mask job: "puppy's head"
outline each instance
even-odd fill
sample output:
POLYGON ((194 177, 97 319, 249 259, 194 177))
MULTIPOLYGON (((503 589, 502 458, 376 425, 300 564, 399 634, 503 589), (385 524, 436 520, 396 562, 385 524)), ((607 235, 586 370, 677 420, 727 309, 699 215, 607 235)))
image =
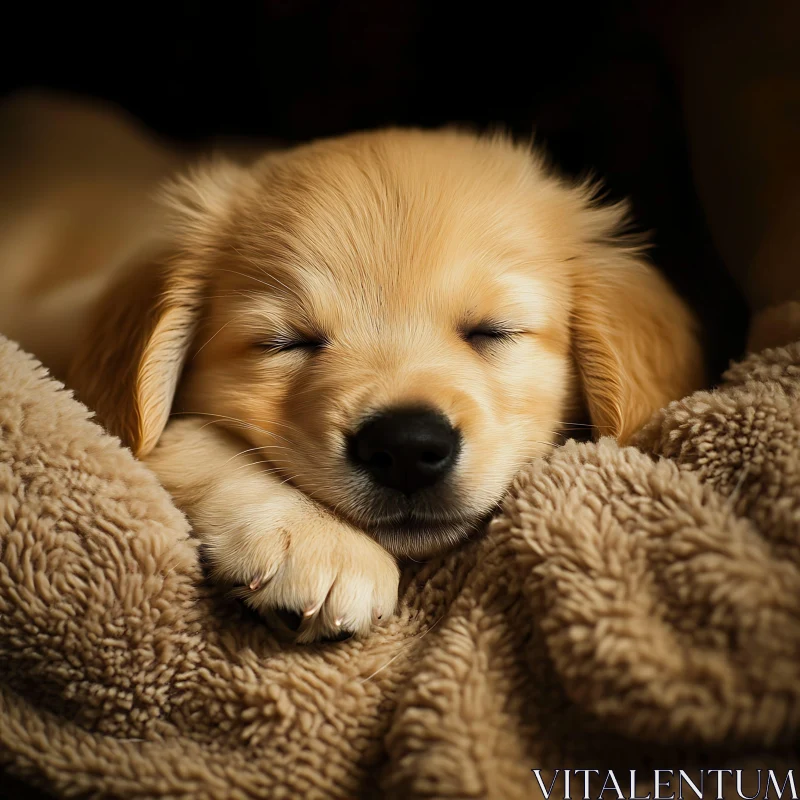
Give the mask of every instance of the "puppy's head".
MULTIPOLYGON (((86 398, 140 455, 155 446, 170 411, 181 372, 180 408, 186 412, 210 415, 238 432, 272 470, 400 555, 423 556, 458 540, 494 509, 515 473, 528 460, 546 452, 583 402, 597 431, 624 439, 657 408, 697 386, 701 364, 690 315, 665 283, 618 234, 625 209, 596 205, 589 186, 566 185, 527 150, 499 137, 481 138, 458 132, 385 131, 330 140, 266 157, 249 170, 221 163, 200 169, 172 186, 168 202, 177 219, 178 252, 141 297, 159 293, 127 351, 135 361, 134 378, 110 404, 101 395, 86 398)), ((126 341, 125 324, 115 338, 126 341)))

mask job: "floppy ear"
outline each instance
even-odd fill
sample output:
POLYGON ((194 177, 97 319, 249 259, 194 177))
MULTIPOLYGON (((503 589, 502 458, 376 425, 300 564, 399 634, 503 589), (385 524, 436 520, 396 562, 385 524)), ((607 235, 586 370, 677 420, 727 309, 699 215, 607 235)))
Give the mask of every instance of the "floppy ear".
POLYGON ((596 435, 611 435, 624 443, 657 410, 703 386, 705 381, 702 353, 695 320, 687 307, 661 275, 641 256, 640 248, 614 236, 625 221, 628 209, 622 205, 588 209, 584 213, 595 215, 589 226, 593 239, 582 247, 582 253, 572 261, 574 297, 572 321, 573 353, 582 384, 587 407, 596 435))
POLYGON ((130 265, 125 278, 115 285, 98 305, 97 313, 70 366, 68 382, 82 401, 95 411, 100 422, 140 457, 150 452, 159 440, 168 419, 183 366, 201 316, 214 253, 215 238, 224 222, 230 194, 240 168, 218 161, 186 175, 165 188, 161 200, 172 221, 163 253, 130 265))

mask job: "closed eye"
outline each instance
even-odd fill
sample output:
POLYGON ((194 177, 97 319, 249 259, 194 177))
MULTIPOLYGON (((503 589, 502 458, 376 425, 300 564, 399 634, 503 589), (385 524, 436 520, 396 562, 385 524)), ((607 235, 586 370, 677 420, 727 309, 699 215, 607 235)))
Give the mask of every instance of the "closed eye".
POLYGON ((255 347, 260 351, 266 353, 283 353, 297 351, 315 352, 325 347, 328 342, 324 337, 306 337, 299 335, 295 336, 279 336, 259 341, 255 343, 255 347))
POLYGON ((462 335, 465 340, 476 349, 481 350, 496 344, 510 342, 519 335, 520 331, 499 325, 489 323, 485 323, 463 330, 462 335))

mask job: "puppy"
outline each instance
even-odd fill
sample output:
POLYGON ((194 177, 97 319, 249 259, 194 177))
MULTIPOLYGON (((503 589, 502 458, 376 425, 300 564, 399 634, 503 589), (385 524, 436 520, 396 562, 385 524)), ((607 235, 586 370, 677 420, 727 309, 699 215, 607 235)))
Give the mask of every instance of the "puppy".
MULTIPOLYGON (((150 207, 151 187, 134 203, 146 209, 145 247, 131 247, 133 224, 120 237, 119 257, 97 259, 80 317, 51 302, 53 313, 71 313, 66 379, 102 422, 152 468, 190 519, 205 547, 215 579, 237 587, 249 605, 266 615, 283 608, 300 615, 299 641, 365 631, 395 610, 398 576, 395 557, 427 558, 465 539, 491 515, 520 466, 550 451, 563 429, 585 409, 596 432, 625 440, 658 408, 703 384, 701 355, 691 314, 624 232, 626 207, 597 203, 595 186, 559 179, 538 154, 504 136, 483 137, 460 131, 384 130, 345 136, 237 162, 220 158, 192 166, 170 180, 150 207)), ((61 338, 60 327, 33 313, 36 325, 7 326, 23 343, 61 338)), ((187 161, 150 142, 159 182, 187 161)), ((75 269, 57 258, 34 282, 45 289, 75 269)), ((106 184, 119 194, 132 189, 107 169, 106 184)), ((97 229, 86 227, 71 233, 90 243, 97 229)))

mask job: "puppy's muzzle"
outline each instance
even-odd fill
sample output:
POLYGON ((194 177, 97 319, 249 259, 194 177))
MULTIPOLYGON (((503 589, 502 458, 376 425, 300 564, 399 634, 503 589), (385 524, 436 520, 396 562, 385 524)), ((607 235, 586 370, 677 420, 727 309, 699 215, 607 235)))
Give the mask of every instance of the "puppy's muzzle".
POLYGON ((353 464, 382 486, 399 491, 408 495, 441 482, 452 470, 457 460, 461 445, 461 436, 444 415, 434 410, 396 408, 383 411, 367 420, 349 440, 348 453, 353 464))

